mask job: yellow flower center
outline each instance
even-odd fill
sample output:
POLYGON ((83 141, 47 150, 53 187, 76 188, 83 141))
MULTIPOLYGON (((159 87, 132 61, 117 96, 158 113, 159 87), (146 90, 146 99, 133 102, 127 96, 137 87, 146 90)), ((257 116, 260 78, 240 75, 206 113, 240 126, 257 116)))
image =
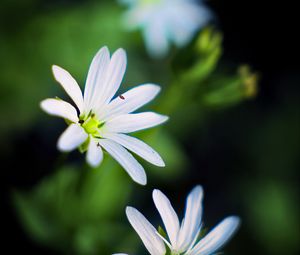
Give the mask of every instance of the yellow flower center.
POLYGON ((79 121, 79 122, 86 132, 86 133, 91 135, 97 138, 101 138, 100 131, 104 124, 104 122, 99 121, 96 117, 94 113, 90 112, 88 116, 86 117, 81 117, 79 121))

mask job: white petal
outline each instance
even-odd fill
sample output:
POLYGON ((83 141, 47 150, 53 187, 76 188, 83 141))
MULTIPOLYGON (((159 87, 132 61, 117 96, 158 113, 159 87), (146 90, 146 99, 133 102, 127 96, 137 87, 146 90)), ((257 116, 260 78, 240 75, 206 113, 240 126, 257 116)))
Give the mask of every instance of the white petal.
POLYGON ((169 8, 167 14, 168 20, 173 21, 168 25, 170 38, 174 41, 177 46, 181 47, 187 44, 193 37, 197 31, 207 23, 210 19, 211 15, 207 8, 194 3, 184 3, 178 4, 172 8, 169 8), (177 15, 180 11, 181 15, 177 15))
POLYGON ((151 23, 147 24, 144 29, 144 38, 146 46, 148 51, 152 57, 164 57, 167 53, 169 49, 169 44, 167 36, 168 36, 166 29, 164 17, 161 17, 157 15, 152 18, 151 23))
POLYGON ((160 87, 156 85, 152 84, 144 84, 146 85, 141 85, 134 88, 128 91, 121 96, 115 98, 102 112, 104 113, 99 115, 99 118, 104 121, 112 118, 118 115, 130 113, 134 111, 154 99, 159 92, 160 91, 160 87))
POLYGON ((103 148, 125 169, 133 180, 138 183, 142 185, 146 184, 147 180, 145 172, 143 168, 131 154, 124 148, 120 145, 116 143, 113 141, 106 139, 99 139, 98 141, 103 148))
POLYGON ((91 137, 90 136, 90 140, 86 156, 86 159, 90 166, 95 167, 96 167, 102 162, 103 158, 103 152, 97 140, 91 137))
MULTIPOLYGON (((126 11, 122 21, 125 29, 130 30, 135 30, 140 28, 145 26, 149 24, 148 23, 152 22, 153 14, 153 10, 152 8, 148 8, 148 6, 142 6, 140 4, 138 8, 130 8, 126 11)), ((139 1, 141 0, 137 0, 135 1, 139 1)))
POLYGON ((88 137, 88 136, 82 127, 76 124, 71 124, 63 133, 60 137, 58 141, 58 149, 62 151, 70 151, 74 149, 83 143, 88 137))
POLYGON ((155 228, 152 225, 139 211, 134 208, 130 207, 126 207, 126 214, 129 221, 132 226, 138 234, 147 249, 151 255, 165 255, 166 251, 165 246, 163 242, 158 235, 155 228))
POLYGON ((191 245, 195 239, 198 234, 200 227, 202 215, 202 206, 203 190, 201 186, 196 186, 189 194, 187 199, 185 216, 180 230, 178 242, 179 247, 177 248, 180 250, 187 250, 191 245))
POLYGON ((69 72, 58 66, 54 65, 53 64, 52 69, 55 78, 62 86, 66 92, 74 102, 78 108, 81 113, 83 109, 83 98, 81 90, 75 79, 71 76, 69 72))
POLYGON ((201 240, 199 242, 188 254, 189 255, 209 255, 215 252, 219 249, 230 239, 237 229, 239 225, 240 221, 238 217, 232 216, 225 219, 208 234, 201 240))
POLYGON ((78 122, 78 118, 76 109, 70 104, 62 100, 54 99, 44 99, 40 104, 41 108, 46 112, 51 115, 58 116, 69 120, 73 122, 78 122))
POLYGON ((162 192, 158 190, 154 190, 153 193, 153 199, 156 207, 159 212, 164 224, 167 233, 169 238, 172 245, 176 247, 176 241, 179 229, 179 222, 178 217, 171 204, 169 200, 162 192))
POLYGON ((107 133, 103 135, 105 136, 104 137, 112 140, 138 155, 147 161, 157 166, 163 167, 166 165, 165 164, 159 154, 144 142, 138 139, 124 134, 111 133, 107 133))
POLYGON ((113 119, 106 122, 104 127, 108 132, 125 133, 129 133, 153 127, 163 123, 167 121, 168 117, 166 116, 151 112, 143 112, 145 113, 128 114, 120 115, 113 119))
POLYGON ((97 103, 97 107, 96 112, 100 112, 101 108, 105 105, 108 104, 119 88, 123 78, 126 69, 127 61, 126 54, 124 50, 122 49, 118 49, 113 55, 110 62, 105 75, 105 79, 103 82, 104 86, 100 97, 97 103))
POLYGON ((108 67, 110 62, 110 58, 109 51, 107 47, 102 47, 97 53, 93 59, 91 64, 89 70, 86 82, 84 94, 84 101, 85 111, 88 113, 91 109, 95 108, 97 103, 101 96, 105 88, 104 87, 104 81, 106 73, 108 67))

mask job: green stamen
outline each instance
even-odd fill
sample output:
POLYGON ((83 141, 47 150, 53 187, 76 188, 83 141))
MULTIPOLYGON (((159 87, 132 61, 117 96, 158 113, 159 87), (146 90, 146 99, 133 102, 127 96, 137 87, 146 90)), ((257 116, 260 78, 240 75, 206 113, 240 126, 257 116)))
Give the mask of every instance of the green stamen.
POLYGON ((84 116, 80 118, 79 122, 86 132, 87 133, 97 138, 101 138, 100 131, 100 129, 104 126, 105 122, 101 122, 96 118, 95 114, 90 111, 86 118, 85 116, 84 116))

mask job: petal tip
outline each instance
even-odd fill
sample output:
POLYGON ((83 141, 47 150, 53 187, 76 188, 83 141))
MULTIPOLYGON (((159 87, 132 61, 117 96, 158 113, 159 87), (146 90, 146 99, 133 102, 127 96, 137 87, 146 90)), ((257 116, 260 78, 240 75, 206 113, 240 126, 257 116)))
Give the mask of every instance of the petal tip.
POLYGON ((161 90, 161 86, 156 84, 151 84, 151 82, 148 86, 152 88, 154 92, 154 97, 158 95, 156 94, 159 94, 161 90))
POLYGON ((199 193, 203 193, 203 187, 200 185, 196 185, 193 190, 199 192, 199 193))
POLYGON ((162 123, 164 123, 168 121, 169 120, 169 116, 163 115, 162 116, 162 123))
POLYGON ((99 166, 101 162, 97 161, 93 161, 87 158, 86 159, 86 160, 89 166, 93 168, 95 168, 99 166))
POLYGON ((164 161, 162 160, 156 164, 158 167, 165 167, 166 165, 164 161))
POLYGON ((69 152, 70 150, 63 145, 60 139, 59 139, 57 143, 57 149, 62 152, 69 152))
POLYGON ((47 99, 42 100, 39 104, 40 107, 44 112, 46 107, 47 101, 47 99))
POLYGON ((152 193, 153 200, 156 200, 158 197, 159 196, 162 194, 164 194, 158 189, 154 189, 152 193))
POLYGON ((143 179, 143 180, 136 182, 139 184, 143 186, 147 185, 147 179, 143 179))
POLYGON ((57 75, 55 74, 63 69, 57 65, 52 65, 52 68, 51 68, 54 75, 57 75))
POLYGON ((127 206, 125 210, 125 211, 127 218, 130 218, 133 213, 137 212, 137 209, 133 208, 135 207, 127 206))
POLYGON ((155 161, 156 162, 152 162, 156 164, 153 165, 160 167, 164 167, 167 165, 165 163, 158 153, 157 152, 157 157, 155 161))
POLYGON ((103 53, 109 55, 110 55, 110 52, 108 46, 104 45, 106 46, 101 47, 98 51, 96 55, 97 56, 98 55, 102 55, 103 53))
POLYGON ((238 228, 240 226, 241 222, 241 221, 240 217, 236 216, 230 216, 226 219, 233 225, 234 228, 238 228))
POLYGON ((113 55, 119 59, 122 59, 126 66, 127 59, 127 56, 126 51, 122 48, 118 48, 120 49, 117 49, 113 55))

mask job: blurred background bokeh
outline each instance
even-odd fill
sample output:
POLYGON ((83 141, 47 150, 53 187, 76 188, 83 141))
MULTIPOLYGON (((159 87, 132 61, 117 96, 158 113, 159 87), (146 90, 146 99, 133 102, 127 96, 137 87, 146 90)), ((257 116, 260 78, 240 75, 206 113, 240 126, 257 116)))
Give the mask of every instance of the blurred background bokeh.
POLYGON ((287 3, 263 5, 260 0, 210 0, 205 3, 214 14, 214 19, 196 34, 194 40, 181 49, 172 48, 167 57, 155 60, 146 52, 141 32, 124 30, 122 16, 126 8, 111 0, 26 0, 20 1, 2 0, 0 4, 0 48, 1 66, 0 73, 1 201, 1 214, 3 242, 1 249, 9 251, 3 254, 18 254, 22 252, 33 254, 110 254, 114 252, 127 252, 133 254, 147 254, 139 239, 125 218, 125 205, 131 205, 141 210, 153 223, 160 224, 158 216, 151 199, 151 190, 158 187, 170 197, 179 212, 183 212, 185 196, 195 184, 203 185, 205 191, 204 216, 205 227, 211 228, 227 215, 236 214, 242 218, 242 224, 238 233, 224 250, 225 254, 262 255, 299 254, 300 219, 299 201, 300 103, 299 96, 300 88, 299 59, 295 56, 299 46, 292 28, 293 22, 292 8, 287 3), (143 187, 133 183, 126 173, 108 155, 99 169, 89 169, 84 162, 84 156, 77 152, 65 155, 56 150, 56 140, 66 125, 63 121, 46 115, 39 109, 39 102, 44 98, 56 96, 64 97, 64 93, 52 77, 51 64, 57 64, 69 70, 83 87, 89 64, 94 54, 102 45, 108 45, 111 51, 123 46, 128 56, 128 66, 122 90, 147 82, 159 83, 163 89, 158 98, 145 108, 170 115, 170 121, 162 127, 137 133, 160 153, 166 162, 167 168, 156 168, 142 161, 148 176, 148 185, 143 187))

